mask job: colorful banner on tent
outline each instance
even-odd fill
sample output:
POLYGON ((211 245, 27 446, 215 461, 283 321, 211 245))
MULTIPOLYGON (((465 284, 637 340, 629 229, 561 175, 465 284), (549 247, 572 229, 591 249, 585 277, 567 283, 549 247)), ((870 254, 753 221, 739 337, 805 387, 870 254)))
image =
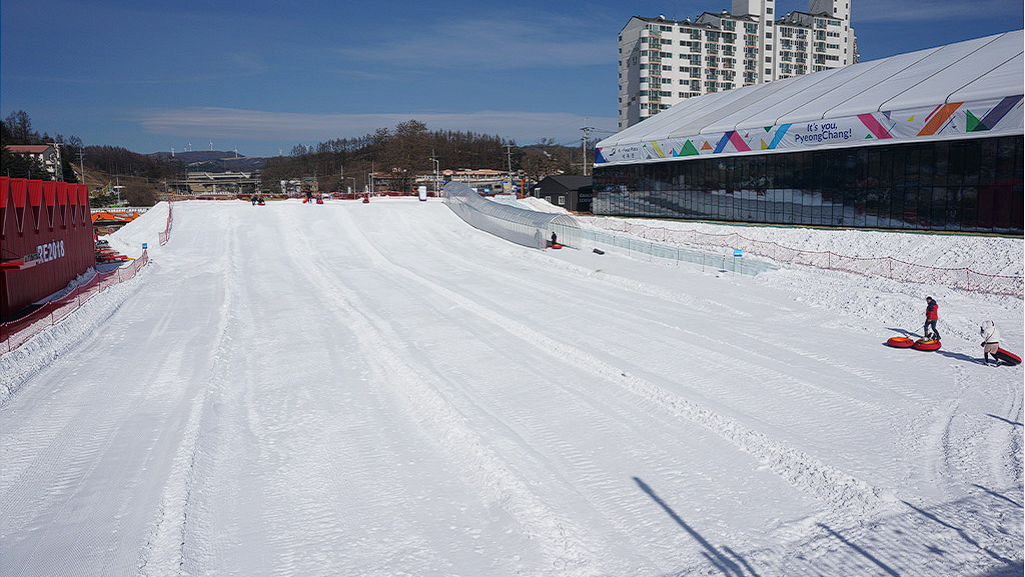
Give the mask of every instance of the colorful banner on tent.
POLYGON ((992 100, 946 103, 923 109, 866 113, 855 116, 809 122, 797 122, 740 130, 601 147, 595 149, 595 165, 606 165, 678 159, 715 155, 726 156, 757 154, 772 151, 796 151, 820 148, 844 148, 878 144, 897 144, 929 139, 944 140, 977 136, 982 137, 1023 133, 1023 94, 992 100))

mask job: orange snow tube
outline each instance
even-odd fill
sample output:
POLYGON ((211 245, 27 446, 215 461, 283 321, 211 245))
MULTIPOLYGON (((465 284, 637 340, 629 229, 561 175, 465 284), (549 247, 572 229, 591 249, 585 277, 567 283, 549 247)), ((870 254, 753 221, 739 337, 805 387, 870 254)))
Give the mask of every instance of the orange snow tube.
POLYGON ((889 339, 886 343, 889 346, 897 348, 908 348, 913 346, 914 342, 911 338, 896 336, 889 339))
POLYGON ((915 341, 912 347, 918 350, 931 351, 937 350, 941 348, 941 344, 939 340, 931 339, 920 339, 915 341))

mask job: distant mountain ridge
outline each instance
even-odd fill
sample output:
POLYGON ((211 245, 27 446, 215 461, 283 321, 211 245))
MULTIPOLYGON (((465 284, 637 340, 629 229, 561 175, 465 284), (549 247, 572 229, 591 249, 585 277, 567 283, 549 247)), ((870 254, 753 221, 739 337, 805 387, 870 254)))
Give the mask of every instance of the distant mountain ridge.
MULTIPOLYGON (((263 157, 252 157, 239 155, 234 151, 220 151, 205 150, 201 151, 174 152, 173 158, 183 163, 189 172, 246 172, 259 170, 263 168, 267 159, 263 157)), ((168 159, 172 157, 172 152, 157 152, 147 156, 163 159, 168 159)))

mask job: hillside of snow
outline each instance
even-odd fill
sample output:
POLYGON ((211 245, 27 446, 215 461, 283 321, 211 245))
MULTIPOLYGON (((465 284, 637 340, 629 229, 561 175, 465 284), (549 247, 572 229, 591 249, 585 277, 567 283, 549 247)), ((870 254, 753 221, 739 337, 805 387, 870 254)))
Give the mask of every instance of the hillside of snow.
MULTIPOLYGON (((251 575, 816 576, 820 575, 999 576, 1023 573, 1022 367, 983 365, 977 327, 986 318, 998 323, 1004 348, 1022 354, 1025 319, 1021 296, 995 296, 788 265, 753 277, 627 255, 574 249, 540 251, 513 245, 468 226, 438 200, 376 199, 308 205, 295 202, 176 202, 170 242, 158 246, 168 207, 160 205, 110 237, 111 247, 134 257, 147 242, 150 262, 134 279, 107 290, 60 323, 0 358, 0 375, 9 393, 0 403, 0 564, 1 575, 251 575), (939 300, 943 347, 937 352, 892 349, 883 344, 892 335, 920 336, 927 294, 939 300)), ((1000 274, 1022 272, 1022 239, 740 226, 743 235, 810 250, 885 256, 1000 274)), ((658 225, 734 231, 738 227, 657 221, 658 225)))

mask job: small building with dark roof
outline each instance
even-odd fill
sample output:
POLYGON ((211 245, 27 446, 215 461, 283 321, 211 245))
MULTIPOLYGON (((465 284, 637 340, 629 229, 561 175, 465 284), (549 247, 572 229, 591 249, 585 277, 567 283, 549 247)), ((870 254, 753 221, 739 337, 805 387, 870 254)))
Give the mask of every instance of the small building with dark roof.
POLYGON ((558 176, 548 176, 543 179, 531 189, 532 196, 544 199, 552 204, 573 212, 591 212, 591 204, 593 180, 592 176, 574 176, 560 175, 558 176))

